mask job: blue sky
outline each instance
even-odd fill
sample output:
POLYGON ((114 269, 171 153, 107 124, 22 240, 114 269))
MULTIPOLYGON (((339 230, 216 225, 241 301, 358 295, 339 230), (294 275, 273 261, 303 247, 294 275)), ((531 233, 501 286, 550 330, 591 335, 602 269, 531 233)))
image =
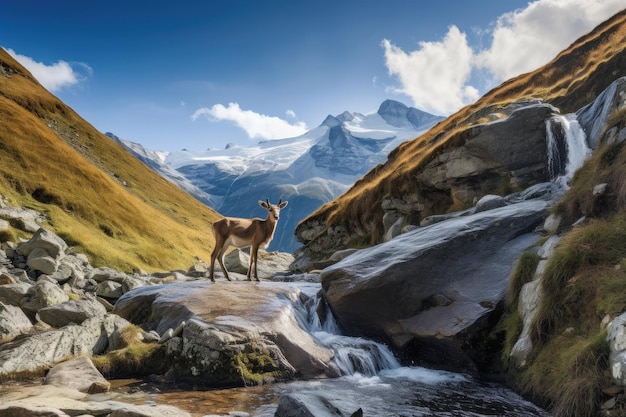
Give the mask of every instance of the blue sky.
POLYGON ((246 146, 262 140, 296 136, 319 125, 329 113, 335 115, 345 111, 367 113, 375 111, 383 100, 390 98, 435 114, 449 115, 510 77, 538 68, 582 35, 624 7, 623 0, 538 0, 533 2, 514 0, 451 0, 429 1, 405 0, 321 0, 139 1, 1 0, 0 46, 17 58, 47 88, 102 132, 110 132, 154 150, 223 148, 228 142, 246 146))

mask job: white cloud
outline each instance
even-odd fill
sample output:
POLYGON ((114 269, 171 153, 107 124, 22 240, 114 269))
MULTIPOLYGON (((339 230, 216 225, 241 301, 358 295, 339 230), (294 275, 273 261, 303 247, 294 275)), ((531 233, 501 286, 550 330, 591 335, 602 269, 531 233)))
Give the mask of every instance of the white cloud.
POLYGON ((477 99, 480 92, 469 83, 473 71, 493 80, 489 88, 510 78, 536 69, 547 63, 578 38, 624 8, 623 0, 536 0, 526 7, 500 16, 490 34, 490 42, 484 50, 474 50, 468 45, 465 34, 452 25, 441 42, 420 42, 417 50, 408 53, 393 45, 387 40, 383 41, 386 65, 390 74, 396 76, 401 85, 393 90, 411 97, 415 106, 434 113, 449 114, 477 99))
POLYGON ((286 114, 289 118, 295 118, 297 117, 295 112, 293 110, 289 109, 285 112, 286 114))
POLYGON ((75 85, 85 79, 84 73, 75 70, 73 66, 78 66, 90 76, 92 74, 92 70, 90 66, 84 63, 75 63, 71 64, 60 59, 56 64, 49 65, 36 61, 32 58, 17 53, 11 49, 6 49, 7 52, 22 65, 47 89, 52 92, 60 91, 61 89, 75 85))
POLYGON ((231 121, 244 130, 251 139, 255 138, 266 139, 278 139, 299 136, 309 130, 304 122, 299 122, 292 124, 278 117, 263 115, 250 110, 242 110, 238 103, 231 103, 226 106, 217 103, 210 108, 201 108, 195 111, 192 116, 192 120, 196 120, 201 116, 205 116, 211 121, 231 121))
POLYGON ((500 82, 523 73, 534 70, 546 64, 578 38, 588 32, 620 10, 625 6, 623 0, 539 0, 529 4, 526 8, 507 13, 499 17, 492 35, 491 47, 477 55, 477 65, 490 71, 500 82))
POLYGON ((452 112, 468 102, 478 99, 478 91, 474 87, 467 85, 471 74, 473 59, 473 53, 467 42, 466 36, 455 26, 451 26, 442 42, 420 42, 418 49, 408 54, 385 39, 382 44, 385 50, 386 64, 390 74, 398 77, 402 87, 393 90, 408 95, 412 99, 416 107, 439 114, 452 112))

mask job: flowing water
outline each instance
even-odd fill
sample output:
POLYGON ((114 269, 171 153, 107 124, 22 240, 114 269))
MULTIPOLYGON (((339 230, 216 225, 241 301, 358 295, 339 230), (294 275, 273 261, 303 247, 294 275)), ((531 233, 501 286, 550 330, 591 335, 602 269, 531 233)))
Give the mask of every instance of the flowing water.
POLYGON ((170 404, 191 413, 194 417, 211 416, 245 416, 270 417, 274 415, 281 395, 289 393, 314 397, 321 396, 335 404, 342 404, 348 409, 355 411, 361 408, 366 416, 516 416, 546 416, 545 412, 501 385, 483 382, 466 375, 417 367, 402 367, 385 345, 361 338, 341 335, 337 325, 330 311, 319 297, 320 284, 303 283, 301 287, 304 296, 292 304, 294 313, 301 327, 306 330, 321 344, 333 350, 334 354, 333 364, 342 376, 332 379, 297 381, 259 386, 210 390, 164 389, 150 383, 133 381, 129 384, 122 384, 113 391, 114 399, 139 404, 170 404))
POLYGON ((546 132, 548 155, 548 166, 551 180, 561 186, 567 189, 575 171, 582 166, 586 159, 591 155, 592 151, 588 146, 585 133, 578 121, 575 114, 554 116, 546 121, 546 132))

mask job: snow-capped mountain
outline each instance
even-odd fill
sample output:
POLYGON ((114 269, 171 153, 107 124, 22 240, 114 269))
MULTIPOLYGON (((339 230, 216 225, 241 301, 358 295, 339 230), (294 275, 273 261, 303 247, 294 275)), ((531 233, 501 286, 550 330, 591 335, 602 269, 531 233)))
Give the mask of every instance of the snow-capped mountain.
POLYGON ((289 206, 283 211, 273 240, 269 249, 291 252, 298 246, 294 233, 297 224, 321 205, 339 196, 375 165, 385 161, 389 152, 403 142, 415 138, 442 118, 387 99, 376 113, 366 114, 345 112, 337 116, 328 116, 321 125, 298 137, 286 139, 264 141, 252 146, 228 146, 222 150, 191 151, 184 150, 168 153, 147 151, 140 145, 117 139, 144 162, 225 216, 246 217, 264 217, 265 214, 256 201, 268 198, 275 203, 280 199, 289 201, 289 206))

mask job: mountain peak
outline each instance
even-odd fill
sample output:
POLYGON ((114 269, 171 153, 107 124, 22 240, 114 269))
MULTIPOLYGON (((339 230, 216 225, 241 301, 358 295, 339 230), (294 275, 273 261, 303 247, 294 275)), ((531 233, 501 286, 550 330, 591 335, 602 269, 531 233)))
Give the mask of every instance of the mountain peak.
POLYGON ((330 115, 329 114, 323 122, 322 122, 321 126, 325 126, 331 128, 342 125, 342 121, 337 118, 337 117, 330 115))

